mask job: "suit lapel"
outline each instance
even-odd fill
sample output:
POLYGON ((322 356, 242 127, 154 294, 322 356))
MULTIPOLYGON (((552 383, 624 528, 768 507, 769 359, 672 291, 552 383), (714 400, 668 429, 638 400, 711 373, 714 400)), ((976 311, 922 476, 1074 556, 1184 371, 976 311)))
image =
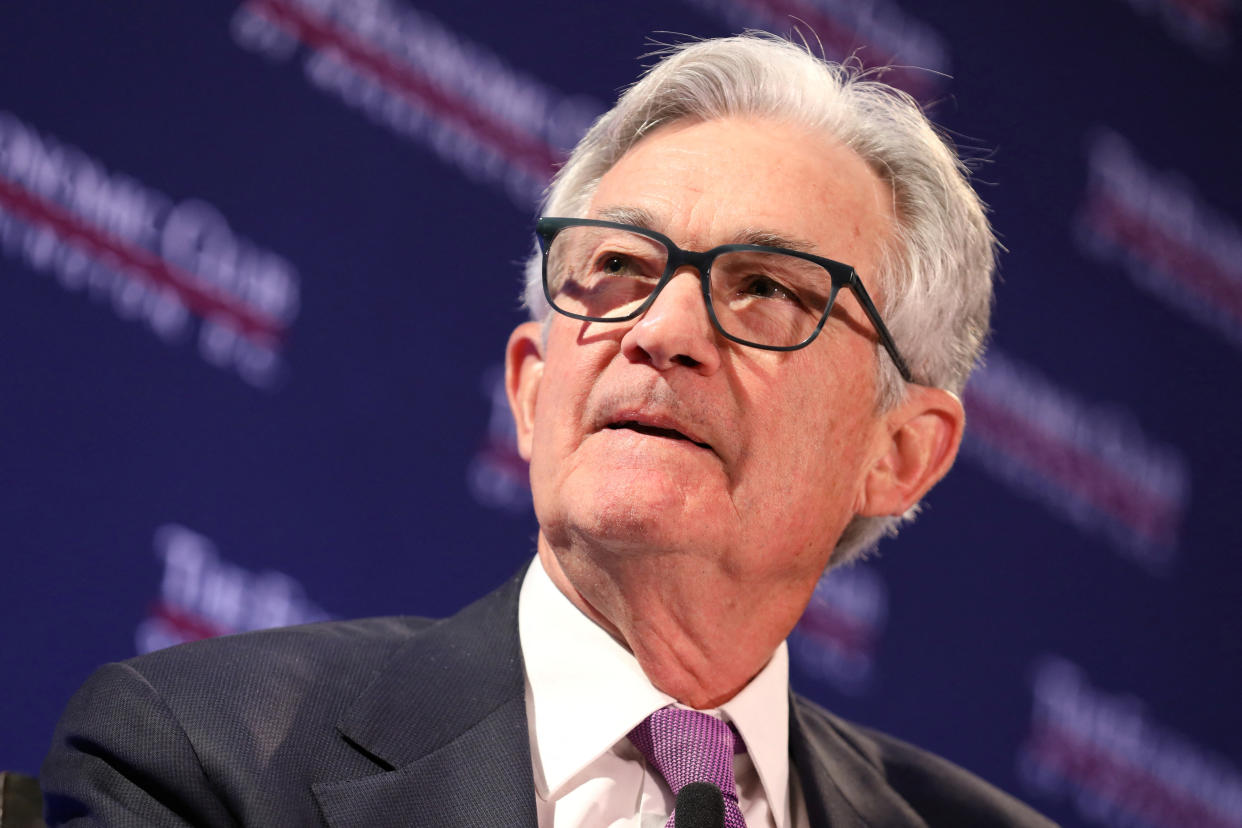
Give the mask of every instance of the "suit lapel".
POLYGON ((790 753, 797 771, 812 828, 847 828, 905 826, 926 828, 924 821, 894 792, 874 762, 869 761, 856 745, 846 740, 827 717, 810 714, 803 700, 793 695, 790 702, 790 753))
POLYGON ((521 573, 500 589, 445 620, 424 629, 402 646, 346 713, 337 727, 344 737, 376 762, 384 772, 354 780, 317 783, 311 787, 329 826, 489 825, 536 826, 536 816, 524 697, 525 685, 517 627, 517 605, 521 573))

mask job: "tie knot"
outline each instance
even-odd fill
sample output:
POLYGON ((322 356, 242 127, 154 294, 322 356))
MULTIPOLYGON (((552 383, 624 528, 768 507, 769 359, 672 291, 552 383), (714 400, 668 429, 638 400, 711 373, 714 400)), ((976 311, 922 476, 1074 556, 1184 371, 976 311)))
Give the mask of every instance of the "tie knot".
POLYGON ((727 799, 737 800, 733 766, 735 747, 735 734, 727 723, 710 715, 692 710, 667 707, 654 712, 629 733, 629 739, 646 759, 663 777, 675 796, 690 782, 708 782, 719 788, 727 799))

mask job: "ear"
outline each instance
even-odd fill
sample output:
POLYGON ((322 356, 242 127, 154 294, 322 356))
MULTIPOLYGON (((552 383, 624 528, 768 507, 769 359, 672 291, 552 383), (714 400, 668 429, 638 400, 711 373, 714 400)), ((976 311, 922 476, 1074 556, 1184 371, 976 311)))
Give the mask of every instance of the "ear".
POLYGON ((961 400, 954 394, 942 389, 910 385, 904 400, 882 416, 882 427, 876 459, 866 477, 859 514, 866 516, 900 515, 917 503, 947 472, 954 462, 964 429, 965 415, 961 400))
POLYGON ((520 456, 530 462, 536 403, 544 366, 542 332, 541 323, 531 321, 518 325, 509 338, 506 350, 505 381, 507 396, 516 427, 517 445, 520 456))

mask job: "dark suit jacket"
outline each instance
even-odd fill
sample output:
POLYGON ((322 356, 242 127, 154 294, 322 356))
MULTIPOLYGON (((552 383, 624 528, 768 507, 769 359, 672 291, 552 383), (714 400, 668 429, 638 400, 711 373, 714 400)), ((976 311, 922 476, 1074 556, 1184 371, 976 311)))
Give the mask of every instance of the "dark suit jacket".
MULTIPOLYGON (((524 676, 517 630, 519 577, 449 619, 385 618, 326 623, 222 638, 176 647, 99 669, 72 699, 58 727, 42 772, 49 824, 166 824, 288 826, 536 826, 535 804, 524 698, 524 676)), ((1021 804, 945 761, 888 737, 847 724, 796 696, 791 706, 790 751, 804 788, 812 826, 977 826, 1050 825, 1021 804)))

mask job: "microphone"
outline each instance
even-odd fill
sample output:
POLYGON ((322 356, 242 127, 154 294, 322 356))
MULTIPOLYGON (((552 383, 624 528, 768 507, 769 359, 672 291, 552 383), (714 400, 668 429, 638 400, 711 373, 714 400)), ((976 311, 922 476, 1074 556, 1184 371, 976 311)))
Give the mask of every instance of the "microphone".
POLYGON ((683 787, 677 795, 675 809, 675 828, 724 828, 724 809, 723 796, 719 788, 708 782, 691 782, 683 787))

